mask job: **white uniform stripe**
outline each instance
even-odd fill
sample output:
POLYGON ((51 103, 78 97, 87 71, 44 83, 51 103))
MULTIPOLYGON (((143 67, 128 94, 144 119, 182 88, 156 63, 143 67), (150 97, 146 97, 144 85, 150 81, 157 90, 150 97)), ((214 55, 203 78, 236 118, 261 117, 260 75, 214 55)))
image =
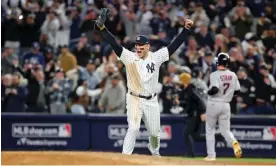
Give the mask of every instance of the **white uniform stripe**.
MULTIPOLYGON (((135 145, 136 137, 139 131, 141 118, 143 117, 143 121, 144 121, 148 131, 150 134, 149 143, 150 141, 150 150, 152 154, 159 154, 160 140, 160 114, 157 96, 149 100, 144 99, 133 96, 127 93, 127 118, 129 127, 126 135, 124 140, 123 151, 122 153, 127 154, 131 154, 133 151, 135 145)), ((168 50, 167 48, 163 48, 154 53, 150 52, 149 53, 146 59, 141 59, 132 52, 124 48, 120 58, 126 67, 127 81, 128 90, 148 96, 157 92, 158 85, 159 69, 162 63, 169 59, 168 50)))
POLYGON ((124 140, 123 153, 124 154, 131 154, 133 151, 135 145, 136 137, 139 131, 142 114, 141 110, 140 109, 141 105, 139 104, 141 103, 139 98, 138 97, 130 96, 128 93, 127 96, 127 112, 128 130, 124 140))

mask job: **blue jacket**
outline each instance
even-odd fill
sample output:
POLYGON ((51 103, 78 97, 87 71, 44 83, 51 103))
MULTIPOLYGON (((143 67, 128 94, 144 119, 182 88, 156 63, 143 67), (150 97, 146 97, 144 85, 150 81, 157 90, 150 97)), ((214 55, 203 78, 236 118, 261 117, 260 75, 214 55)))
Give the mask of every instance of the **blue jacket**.
POLYGON ((30 52, 26 54, 25 53, 23 60, 23 62, 24 64, 26 60, 29 60, 30 63, 35 64, 41 64, 44 68, 45 66, 45 58, 42 53, 39 52, 38 54, 35 54, 31 52, 30 52))

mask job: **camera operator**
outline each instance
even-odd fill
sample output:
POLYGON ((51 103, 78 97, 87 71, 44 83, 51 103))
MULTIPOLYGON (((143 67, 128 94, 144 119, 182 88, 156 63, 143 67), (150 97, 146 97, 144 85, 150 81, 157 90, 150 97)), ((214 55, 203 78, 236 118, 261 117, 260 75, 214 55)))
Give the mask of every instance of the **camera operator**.
POLYGON ((201 123, 205 121, 205 111, 206 107, 205 103, 202 98, 197 91, 195 86, 191 84, 191 75, 188 73, 182 73, 179 78, 180 88, 179 95, 180 96, 175 99, 175 104, 176 104, 182 107, 187 115, 185 128, 184 133, 185 144, 187 149, 187 157, 195 157, 194 146, 194 139, 198 139, 199 137, 200 127, 201 123))

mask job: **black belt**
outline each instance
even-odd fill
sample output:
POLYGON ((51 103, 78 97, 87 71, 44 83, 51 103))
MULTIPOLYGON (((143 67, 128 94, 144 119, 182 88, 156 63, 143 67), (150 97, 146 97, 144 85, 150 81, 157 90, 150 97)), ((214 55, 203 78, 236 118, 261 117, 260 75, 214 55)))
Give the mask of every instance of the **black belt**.
POLYGON ((145 96, 140 94, 137 94, 133 92, 130 92, 130 94, 137 97, 142 98, 149 100, 156 96, 158 94, 154 93, 154 94, 149 96, 145 96))

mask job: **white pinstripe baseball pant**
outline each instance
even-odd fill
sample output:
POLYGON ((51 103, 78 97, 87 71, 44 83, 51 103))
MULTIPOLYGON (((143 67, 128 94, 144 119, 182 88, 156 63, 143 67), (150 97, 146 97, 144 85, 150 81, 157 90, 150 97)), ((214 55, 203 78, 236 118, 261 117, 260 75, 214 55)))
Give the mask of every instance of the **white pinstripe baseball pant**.
POLYGON ((141 120, 142 118, 144 122, 148 132, 150 133, 149 140, 150 150, 152 154, 159 154, 160 142, 160 114, 157 96, 156 96, 149 100, 133 96, 128 93, 126 101, 127 105, 127 114, 128 128, 127 133, 124 140, 123 149, 123 154, 132 154, 133 151, 135 146, 136 138, 139 133, 139 132, 141 120))

